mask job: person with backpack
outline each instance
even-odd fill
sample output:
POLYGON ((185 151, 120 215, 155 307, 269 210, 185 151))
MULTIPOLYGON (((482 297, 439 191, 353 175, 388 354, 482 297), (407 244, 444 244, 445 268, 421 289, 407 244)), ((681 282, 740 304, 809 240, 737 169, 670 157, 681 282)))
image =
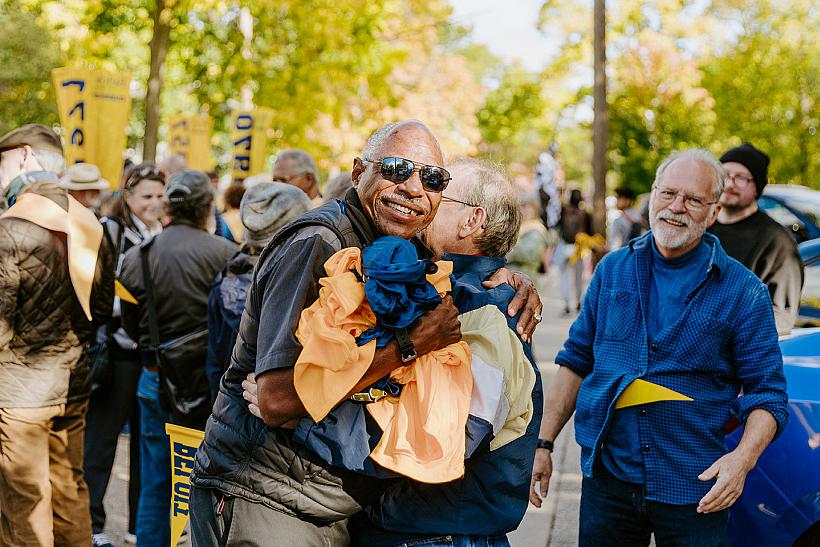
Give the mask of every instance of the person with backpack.
MULTIPOLYGON (((121 313, 121 297, 128 299, 129 295, 115 292, 113 318, 98 330, 96 344, 93 348, 94 360, 92 367, 92 390, 88 414, 83 467, 89 490, 92 531, 92 544, 96 547, 112 546, 111 542, 104 532, 106 515, 103 502, 111 474, 119 435, 127 421, 129 428, 129 484, 128 489, 129 515, 127 532, 123 538, 127 543, 136 544, 136 520, 140 483, 140 425, 136 394, 142 366, 137 344, 123 329, 121 313)), ((115 277, 119 277, 124 257, 128 250, 154 237, 162 231, 160 220, 163 213, 163 193, 165 178, 153 162, 148 161, 129 168, 121 185, 111 214, 101 220, 104 230, 104 240, 117 258, 115 277)))
POLYGON ((592 235, 590 214, 580 207, 582 196, 580 190, 574 188, 570 194, 569 203, 562 207, 560 220, 558 224, 560 239, 554 255, 554 260, 560 271, 559 289, 564 305, 563 316, 570 315, 571 298, 574 293, 575 298, 576 310, 580 311, 583 286, 583 260, 576 259, 576 238, 580 233, 592 235), (573 284, 574 290, 571 294, 570 285, 573 284))

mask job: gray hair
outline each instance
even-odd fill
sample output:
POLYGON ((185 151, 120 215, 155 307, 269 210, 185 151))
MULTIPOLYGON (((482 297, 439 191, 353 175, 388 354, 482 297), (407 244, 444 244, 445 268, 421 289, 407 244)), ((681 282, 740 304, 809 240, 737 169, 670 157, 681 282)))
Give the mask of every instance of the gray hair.
POLYGON ((391 122, 375 130, 366 142, 362 155, 363 159, 372 160, 376 159, 377 154, 384 144, 388 137, 392 132, 401 122, 391 122))
POLYGON ((510 180, 502 172, 498 166, 472 158, 458 158, 448 165, 448 170, 459 172, 457 176, 466 178, 466 184, 462 185, 463 190, 460 200, 480 206, 485 210, 487 217, 483 233, 476 242, 481 253, 491 257, 504 257, 509 253, 517 241, 521 223, 521 215, 517 192, 510 180))
POLYGON ((725 169, 717 158, 707 150, 700 148, 692 148, 673 152, 663 160, 657 169, 653 186, 658 184, 661 180, 663 174, 669 165, 675 161, 681 159, 686 159, 698 162, 712 168, 715 174, 715 178, 713 195, 713 199, 718 200, 723 191, 725 182, 727 175, 725 169))
POLYGON ((65 160, 62 154, 48 149, 36 149, 32 148, 32 154, 40 165, 44 171, 52 172, 58 175, 62 175, 65 170, 65 160))
POLYGON ((287 160, 293 163, 296 169, 300 173, 312 174, 315 181, 318 183, 318 173, 313 159, 306 151, 299 149, 288 149, 282 151, 277 155, 276 162, 287 160))
POLYGON ((323 200, 325 203, 334 199, 342 200, 349 189, 353 188, 351 173, 349 172, 343 172, 330 179, 327 183, 323 195, 323 200))

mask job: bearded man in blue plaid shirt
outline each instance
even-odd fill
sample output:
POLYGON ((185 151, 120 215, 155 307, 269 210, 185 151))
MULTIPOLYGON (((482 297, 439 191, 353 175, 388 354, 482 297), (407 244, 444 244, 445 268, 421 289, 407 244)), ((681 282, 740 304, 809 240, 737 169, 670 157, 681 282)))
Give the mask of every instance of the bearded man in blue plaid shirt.
POLYGON ((583 475, 579 539, 580 546, 648 545, 654 532, 657 545, 725 545, 729 507, 740 497, 746 477, 765 448, 782 431, 787 419, 785 381, 769 292, 753 273, 725 253, 716 237, 704 232, 717 218, 725 173, 720 163, 705 150, 693 149, 671 154, 658 168, 650 200, 651 232, 606 257, 598 266, 589 287, 582 308, 556 361, 560 367, 547 396, 533 474, 531 500, 538 506, 546 492, 552 469, 550 446, 574 411, 583 475), (724 425, 735 417, 746 427, 736 450, 726 453, 724 425))

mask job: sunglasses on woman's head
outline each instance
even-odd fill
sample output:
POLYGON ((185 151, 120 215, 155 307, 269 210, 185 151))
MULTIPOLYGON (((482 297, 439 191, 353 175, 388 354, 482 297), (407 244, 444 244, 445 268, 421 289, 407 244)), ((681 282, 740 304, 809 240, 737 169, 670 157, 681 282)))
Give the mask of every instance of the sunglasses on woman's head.
POLYGON ((130 190, 141 181, 147 179, 165 183, 165 177, 155 166, 147 165, 130 172, 125 185, 125 190, 130 190))
POLYGON ((397 184, 407 181, 411 177, 414 172, 418 171, 423 188, 428 191, 435 192, 442 192, 447 186, 451 178, 450 173, 446 169, 436 166, 423 164, 402 158, 394 157, 387 157, 380 160, 363 159, 363 161, 377 164, 380 169, 380 174, 384 179, 397 184))

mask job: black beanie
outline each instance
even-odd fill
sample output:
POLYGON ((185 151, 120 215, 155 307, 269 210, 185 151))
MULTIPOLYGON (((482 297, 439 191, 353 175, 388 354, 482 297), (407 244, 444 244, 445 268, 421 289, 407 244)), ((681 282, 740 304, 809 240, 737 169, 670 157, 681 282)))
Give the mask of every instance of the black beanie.
POLYGON ((758 196, 760 196, 768 181, 767 169, 770 161, 768 156, 763 152, 759 150, 749 143, 748 142, 729 150, 720 159, 720 163, 734 162, 742 164, 749 170, 753 177, 756 187, 758 196))

